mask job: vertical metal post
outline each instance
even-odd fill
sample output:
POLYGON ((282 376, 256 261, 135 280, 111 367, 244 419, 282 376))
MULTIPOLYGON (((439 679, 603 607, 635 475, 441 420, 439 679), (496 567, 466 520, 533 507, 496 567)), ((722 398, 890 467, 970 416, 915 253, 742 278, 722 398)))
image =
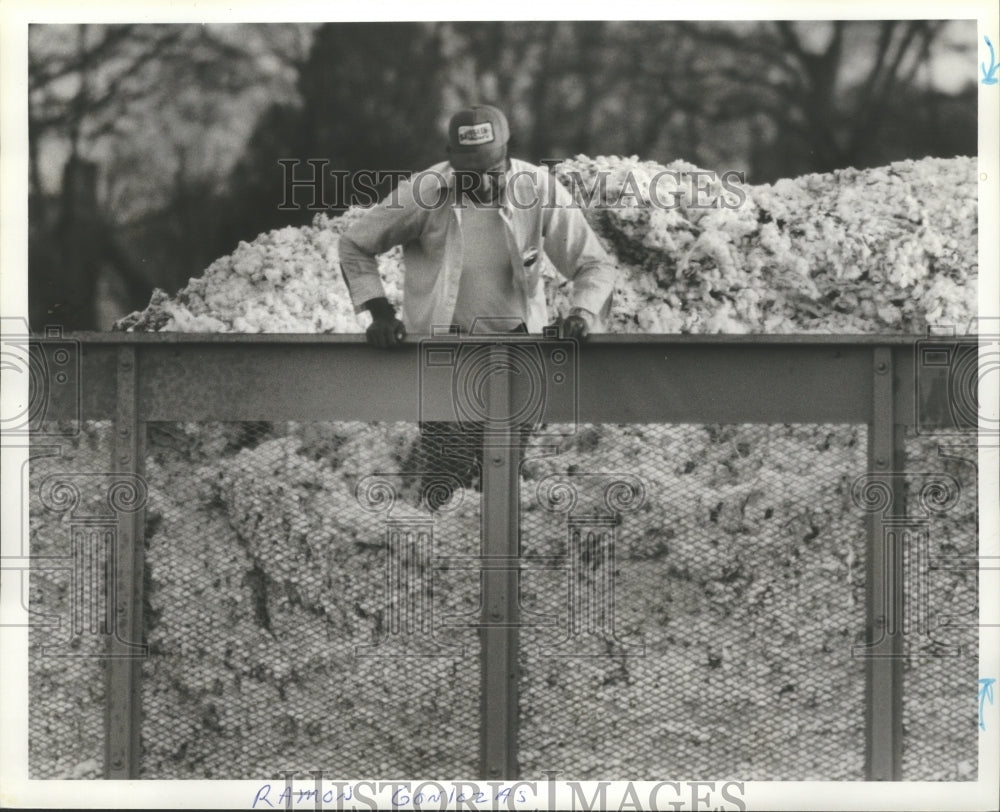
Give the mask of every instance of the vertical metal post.
POLYGON ((874 352, 873 411, 868 433, 868 468, 871 481, 880 484, 888 495, 888 502, 884 510, 870 513, 868 518, 867 613, 868 651, 866 681, 866 767, 869 780, 899 780, 902 748, 903 566, 903 529, 900 522, 904 512, 901 472, 903 427, 895 423, 894 374, 892 351, 890 347, 875 347, 874 352))
POLYGON ((518 489, 519 447, 516 427, 510 426, 511 404, 510 379, 505 362, 507 347, 497 344, 492 350, 488 397, 488 413, 491 423, 490 430, 484 433, 482 482, 484 533, 482 554, 486 564, 481 571, 483 596, 481 626, 481 775, 488 780, 513 779, 517 777, 518 677, 518 584, 518 489))
MULTIPOLYGON (((112 545, 112 560, 108 562, 110 599, 113 603, 113 620, 110 630, 106 677, 105 777, 109 779, 134 779, 139 777, 140 741, 140 686, 142 655, 137 643, 143 640, 144 510, 120 513, 116 543, 112 545)), ((142 477, 144 464, 145 424, 138 417, 137 371, 136 347, 126 346, 118 349, 117 368, 117 401, 111 469, 114 473, 131 475, 134 481, 142 477)))

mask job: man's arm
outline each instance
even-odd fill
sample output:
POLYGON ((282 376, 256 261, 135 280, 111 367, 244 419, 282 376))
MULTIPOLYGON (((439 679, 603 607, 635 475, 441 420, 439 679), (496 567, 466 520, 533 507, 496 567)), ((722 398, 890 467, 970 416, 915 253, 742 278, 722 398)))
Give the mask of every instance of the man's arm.
POLYGON ((571 316, 581 316, 587 323, 588 328, 593 328, 596 317, 603 310, 613 291, 616 271, 614 264, 568 191, 552 176, 544 176, 551 187, 542 197, 544 207, 541 215, 543 219, 544 251, 562 275, 573 281, 571 316))
POLYGON ((426 211, 415 202, 410 181, 403 180, 397 189, 350 226, 340 237, 338 248, 341 271, 357 313, 367 309, 367 303, 374 299, 385 299, 385 292, 378 271, 376 257, 397 245, 403 245, 420 237, 426 211))

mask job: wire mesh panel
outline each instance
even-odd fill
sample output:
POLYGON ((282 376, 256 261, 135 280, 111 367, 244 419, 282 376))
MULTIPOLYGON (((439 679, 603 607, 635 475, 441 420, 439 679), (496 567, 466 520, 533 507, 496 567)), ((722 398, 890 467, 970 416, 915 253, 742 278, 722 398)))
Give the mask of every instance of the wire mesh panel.
POLYGON ((478 749, 479 675, 475 631, 464 624, 478 604, 477 578, 436 566, 440 557, 478 554, 480 499, 473 482, 428 476, 417 426, 404 424, 325 423, 149 425, 147 467, 150 495, 147 532, 149 657, 143 668, 143 778, 243 778, 273 775, 283 769, 331 768, 344 775, 472 774, 478 749))
POLYGON ((865 429, 857 426, 579 426, 555 453, 526 460, 522 486, 523 618, 530 627, 522 633, 520 763, 525 778, 542 778, 542 770, 558 770, 561 779, 655 779, 672 776, 765 780, 864 779, 864 663, 851 655, 851 645, 863 641, 865 529, 862 513, 851 504, 851 482, 866 470, 865 429))
MULTIPOLYGON (((851 497, 868 464, 865 427, 834 425, 548 425, 530 439, 520 477, 519 762, 522 777, 654 779, 673 776, 769 780, 857 780, 865 778, 865 660, 851 653, 864 636, 867 541, 864 510, 851 497)), ((344 775, 474 775, 479 771, 483 513, 479 437, 459 436, 445 424, 261 423, 149 424, 145 458, 146 560, 144 622, 149 654, 142 662, 142 778, 257 778, 288 769, 330 768, 344 775)), ((114 621, 109 602, 122 501, 114 496, 124 474, 110 474, 113 424, 91 422, 74 435, 33 441, 30 474, 30 554, 29 767, 32 778, 99 778, 103 770, 106 646, 114 621)), ((975 780, 977 734, 977 481, 974 449, 948 448, 930 437, 909 435, 905 450, 905 510, 892 518, 904 550, 903 780, 975 780)))
POLYGON ((903 695, 903 741, 902 776, 904 780, 976 780, 978 757, 978 548, 977 447, 950 447, 938 438, 910 433, 906 439, 906 523, 909 530, 904 550, 905 605, 903 695))
POLYGON ((29 465, 29 531, 26 552, 30 555, 28 685, 29 711, 29 776, 34 779, 98 778, 103 772, 105 682, 103 657, 109 630, 107 560, 114 543, 117 517, 109 498, 109 469, 112 425, 107 422, 83 422, 72 432, 62 432, 57 424, 44 425, 32 440, 32 458, 29 465))

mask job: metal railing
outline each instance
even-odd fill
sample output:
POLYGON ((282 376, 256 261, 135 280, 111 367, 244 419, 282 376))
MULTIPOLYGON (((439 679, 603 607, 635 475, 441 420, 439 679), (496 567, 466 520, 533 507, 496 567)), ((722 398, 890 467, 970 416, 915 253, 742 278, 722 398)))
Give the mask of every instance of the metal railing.
MULTIPOLYGON (((900 479, 903 431, 913 427, 966 433, 974 430, 966 403, 957 409, 949 378, 976 348, 970 339, 930 339, 911 336, 594 336, 575 352, 574 386, 569 396, 543 392, 545 422, 618 423, 854 423, 868 426, 866 485, 886 495, 880 509, 867 512, 865 770, 868 780, 900 780, 902 729, 903 542, 891 530, 906 518, 900 479)), ((145 424, 162 421, 404 421, 454 419, 454 376, 425 376, 428 342, 410 342, 395 351, 373 351, 357 336, 141 334, 99 333, 32 339, 31 349, 41 367, 71 369, 69 380, 32 394, 40 420, 114 420, 112 471, 126 482, 143 478, 145 424)), ((531 381, 514 369, 515 354, 549 346, 535 337, 468 338, 463 346, 485 348, 492 371, 484 379, 483 414, 502 428, 487 444, 482 476, 483 560, 495 563, 482 571, 480 771, 486 779, 517 777, 519 606, 518 474, 521 454, 506 420, 516 405, 536 395, 531 381)), ((144 510, 121 511, 112 545, 111 633, 108 643, 104 775, 112 780, 139 777, 142 658, 135 655, 143 639, 144 510)), ((536 358, 542 377, 552 376, 552 355, 542 351, 536 358)))

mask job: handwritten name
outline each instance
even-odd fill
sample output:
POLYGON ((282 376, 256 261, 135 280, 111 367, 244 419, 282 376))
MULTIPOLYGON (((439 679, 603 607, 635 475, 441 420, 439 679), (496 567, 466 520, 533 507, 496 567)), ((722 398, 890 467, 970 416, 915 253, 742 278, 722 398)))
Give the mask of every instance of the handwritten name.
POLYGON ((364 781, 353 783, 323 780, 323 771, 313 771, 314 788, 294 788, 293 773, 286 773, 284 788, 267 783, 259 786, 251 804, 252 809, 386 809, 455 809, 526 810, 540 808, 561 808, 587 811, 600 809, 633 810, 688 809, 700 812, 714 810, 745 812, 744 783, 732 781, 718 783, 710 781, 609 782, 555 781, 553 771, 540 792, 539 782, 521 781, 510 783, 489 781, 483 786, 474 782, 454 781, 447 786, 434 781, 364 781))
POLYGON ((328 789, 295 789, 287 784, 279 791, 270 783, 259 786, 250 808, 290 809, 303 805, 310 805, 318 809, 337 803, 336 809, 365 807, 374 810, 380 809, 381 796, 389 792, 389 803, 394 807, 418 807, 423 804, 434 804, 437 809, 443 802, 470 805, 491 804, 495 809, 497 804, 503 804, 510 808, 528 801, 527 788, 534 789, 534 785, 524 782, 508 786, 489 781, 489 791, 484 791, 477 785, 470 782, 457 782, 449 790, 437 782, 427 781, 414 785, 409 782, 386 782, 364 781, 353 784, 332 781, 328 789))

